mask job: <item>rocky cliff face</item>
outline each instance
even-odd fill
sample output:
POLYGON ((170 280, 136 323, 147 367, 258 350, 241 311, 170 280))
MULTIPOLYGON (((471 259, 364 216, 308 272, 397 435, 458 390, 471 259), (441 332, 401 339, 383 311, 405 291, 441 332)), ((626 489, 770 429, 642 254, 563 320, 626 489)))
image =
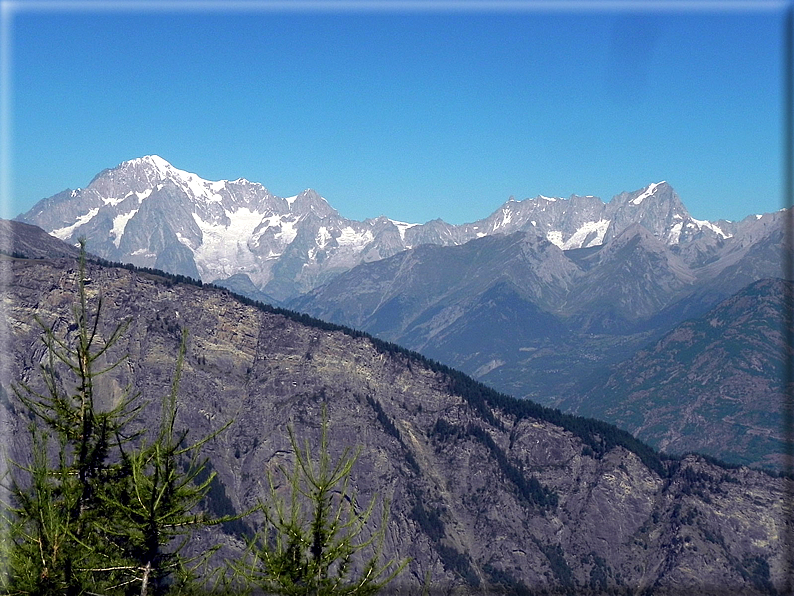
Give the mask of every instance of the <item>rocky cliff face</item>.
MULTIPOLYGON (((168 389, 183 326, 191 331, 180 393, 179 422, 197 438, 233 419, 233 426, 206 447, 221 483, 209 507, 242 509, 265 495, 262 483, 267 466, 292 459, 286 429, 291 424, 299 437, 317 439, 321 405, 328 404, 333 451, 360 444, 364 451, 352 479, 363 500, 376 492, 392 501, 385 554, 414 558, 394 590, 414 594, 429 573, 433 593, 523 593, 545 589, 565 592, 683 594, 770 593, 784 584, 783 480, 746 468, 724 469, 697 456, 665 461, 610 425, 568 417, 498 394, 438 365, 361 335, 243 303, 225 291, 175 283, 159 276, 91 265, 89 271, 91 296, 103 295, 106 322, 130 319, 130 328, 114 357, 128 352, 130 360, 102 381, 103 396, 113 401, 128 382, 143 393, 147 427, 157 415, 159 399, 168 389)), ((35 383, 43 352, 34 315, 55 326, 58 335, 70 337, 69 312, 75 296, 76 263, 72 260, 28 260, 0 257, 9 284, 4 297, 3 330, 10 348, 1 383, 7 397, 12 379, 35 383)), ((24 458, 26 421, 17 404, 10 398, 3 400, 2 431, 12 456, 24 458)), ((194 547, 221 540, 232 554, 242 543, 227 526, 199 536, 194 547)))

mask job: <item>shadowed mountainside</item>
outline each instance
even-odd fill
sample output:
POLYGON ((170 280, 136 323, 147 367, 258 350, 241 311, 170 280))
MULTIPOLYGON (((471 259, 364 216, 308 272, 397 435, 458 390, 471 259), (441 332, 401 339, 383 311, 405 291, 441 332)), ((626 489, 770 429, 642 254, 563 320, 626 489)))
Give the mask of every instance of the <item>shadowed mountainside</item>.
POLYGON ((659 448, 678 453, 705 449, 711 455, 739 463, 782 468, 783 448, 782 421, 784 365, 786 357, 782 323, 784 294, 790 282, 777 279, 766 279, 751 284, 701 317, 680 324, 657 342, 616 367, 606 380, 585 393, 560 405, 568 411, 610 420, 659 448))

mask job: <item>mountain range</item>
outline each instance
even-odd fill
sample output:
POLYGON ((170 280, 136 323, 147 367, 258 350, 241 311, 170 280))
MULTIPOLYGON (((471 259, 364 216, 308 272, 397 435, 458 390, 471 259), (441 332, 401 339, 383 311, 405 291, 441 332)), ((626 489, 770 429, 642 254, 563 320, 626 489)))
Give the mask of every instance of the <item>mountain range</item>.
MULTIPOLYGON (((700 594, 771 594, 783 589, 786 573, 784 479, 742 466, 725 466, 699 456, 663 457, 622 430, 600 421, 573 416, 500 394, 462 374, 395 345, 296 313, 255 303, 222 289, 181 282, 165 274, 92 263, 88 267, 89 305, 94 309, 101 295, 103 308, 99 337, 112 332, 117 321, 130 321, 126 334, 107 356, 110 363, 126 354, 128 359, 95 382, 103 406, 114 402, 128 385, 143 395, 141 428, 156 428, 160 397, 168 393, 183 328, 188 327, 189 338, 179 394, 178 428, 190 428, 190 437, 201 437, 233 420, 232 426, 204 447, 217 480, 204 506, 214 515, 243 510, 266 495, 265 469, 294 461, 286 429, 289 424, 300 439, 318 440, 322 404, 328 409, 333 454, 356 444, 364 449, 350 481, 363 502, 376 493, 391 500, 384 556, 412 557, 409 567, 393 586, 394 593, 415 594, 429 578, 431 594, 473 593, 700 594)), ((76 332, 69 319, 76 295, 77 261, 72 257, 46 258, 38 244, 47 236, 33 227, 11 222, 3 228, 18 251, 14 257, 0 255, 0 267, 9 291, 0 334, 8 340, 9 355, 1 370, 0 422, 10 456, 23 463, 30 454, 26 415, 9 390, 11 381, 41 387, 40 365, 46 357, 36 316, 68 343, 76 332), (33 249, 37 258, 20 258, 33 249)), ((260 522, 254 517, 211 527, 191 541, 192 553, 222 543, 224 556, 239 556, 245 536, 260 522)))
MULTIPOLYGON (((177 169, 155 155, 129 161, 97 175, 85 189, 68 190, 43 200, 17 219, 37 225, 71 244, 85 236, 89 251, 106 259, 159 269, 222 285, 255 300, 285 306, 337 324, 360 329, 458 369, 505 393, 624 425, 656 447, 678 452, 696 450, 739 463, 771 465, 779 461, 777 367, 761 367, 762 382, 749 385, 747 397, 727 401, 709 413, 726 417, 718 438, 706 436, 700 423, 665 432, 650 430, 663 422, 654 414, 658 392, 640 393, 648 402, 644 409, 629 405, 628 384, 617 380, 640 365, 633 359, 689 319, 698 319, 756 281, 781 277, 785 212, 751 215, 739 222, 692 219, 673 188, 664 181, 614 196, 608 203, 591 196, 512 198, 484 220, 457 226, 436 220, 418 226, 381 217, 360 222, 345 219, 312 189, 288 199, 274 196, 262 185, 244 180, 211 182, 177 169), (603 399, 603 395, 626 397, 625 408, 620 399, 603 399), (746 409, 764 411, 755 419, 746 409), (746 437, 756 436, 750 449, 746 437)), ((706 415, 691 389, 675 394, 666 421, 706 415)), ((674 366, 668 357, 655 376, 658 382, 674 375, 696 378, 693 360, 674 366)), ((714 395, 730 395, 735 378, 725 375, 712 379, 714 395)), ((712 331, 738 334, 755 332, 747 327, 725 325, 712 331)), ((780 336, 758 345, 781 354, 780 336)))
POLYGON ((792 282, 779 279, 763 279, 747 286, 700 317, 683 322, 653 344, 639 351, 609 372, 607 378, 559 405, 565 410, 609 420, 659 448, 675 453, 699 451, 733 462, 782 468, 785 436, 782 416, 786 360, 794 356, 785 346, 783 319, 785 295, 792 295, 792 282))
POLYGON ((665 181, 634 192, 617 194, 608 204, 595 197, 574 195, 567 199, 540 196, 522 201, 511 199, 487 218, 469 224, 453 225, 437 220, 421 224, 409 224, 380 217, 359 222, 344 218, 311 188, 290 198, 274 197, 263 185, 242 179, 210 181, 176 168, 156 154, 128 161, 98 174, 85 188, 69 189, 43 200, 16 219, 39 226, 69 244, 84 236, 90 251, 109 260, 151 267, 209 282, 226 282, 281 302, 307 292, 336 275, 361 263, 375 261, 423 244, 460 245, 479 237, 523 231, 535 232, 563 250, 599 246, 622 234, 633 223, 645 227, 664 244, 675 248, 687 262, 699 264, 711 259, 728 238, 749 236, 754 217, 739 223, 721 221, 712 223, 691 218, 674 190, 665 181))

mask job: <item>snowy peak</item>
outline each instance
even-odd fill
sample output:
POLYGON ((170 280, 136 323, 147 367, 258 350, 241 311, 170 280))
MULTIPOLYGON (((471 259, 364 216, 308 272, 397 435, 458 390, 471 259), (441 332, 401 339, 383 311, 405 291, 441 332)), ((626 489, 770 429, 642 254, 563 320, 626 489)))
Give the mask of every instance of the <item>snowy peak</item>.
POLYGON ((388 220, 393 226, 397 228, 401 238, 404 242, 406 234, 406 231, 419 225, 419 224, 403 222, 394 220, 388 220))
POLYGON ((109 172, 127 172, 148 177, 154 181, 162 181, 168 179, 188 183, 192 181, 197 181, 209 183, 193 173, 183 170, 177 168, 161 157, 153 154, 123 162, 109 172))
POLYGON ((671 185, 665 181, 652 183, 645 187, 634 191, 624 191, 613 197, 610 203, 615 203, 619 206, 634 207, 647 206, 654 203, 666 203, 677 198, 677 194, 671 185))
POLYGON ((227 180, 215 181, 206 180, 195 174, 175 167, 158 155, 150 155, 124 162, 114 169, 109 171, 110 176, 118 172, 131 176, 146 185, 150 191, 158 190, 164 185, 169 183, 175 185, 184 191, 186 195, 195 201, 204 203, 213 202, 223 202, 224 198, 221 193, 226 188, 227 180))
POLYGON ((88 239, 89 250, 108 259, 153 267, 210 281, 244 273, 257 284, 268 282, 269 268, 261 264, 281 257, 297 235, 299 222, 307 218, 321 219, 338 216, 326 201, 311 188, 287 200, 272 196, 263 185, 242 179, 211 181, 175 167, 158 155, 149 155, 124 162, 97 175, 85 189, 61 193, 45 202, 46 208, 35 208, 19 218, 37 224, 59 238, 73 243, 82 235, 88 239))
POLYGON ((630 201, 630 204, 635 205, 640 205, 643 201, 645 199, 654 195, 661 185, 664 185, 670 188, 664 181, 657 183, 652 183, 647 187, 636 197, 630 201))
POLYGON ((338 217, 339 215, 322 196, 312 189, 307 189, 294 197, 287 199, 290 213, 297 213, 302 215, 310 213, 320 218, 324 218, 333 216, 338 217))
POLYGON ((124 169, 126 168, 147 170, 155 174, 161 179, 168 177, 169 173, 180 175, 190 174, 175 168, 163 158, 157 155, 149 155, 143 157, 130 160, 121 163, 117 169, 124 169))
MULTIPOLYGON (((358 264, 382 259, 422 244, 445 246, 461 245, 484 236, 532 233, 563 250, 598 247, 609 243, 631 226, 640 226, 660 243, 673 248, 683 259, 708 260, 745 224, 693 220, 670 185, 663 180, 632 192, 623 192, 605 204, 599 197, 572 195, 568 198, 543 195, 517 201, 513 196, 489 216, 473 223, 451 225, 439 219, 419 225, 380 217, 361 222, 345 219, 313 188, 285 198, 274 196, 261 184, 241 179, 212 181, 175 167, 159 155, 149 155, 124 162, 97 175, 86 188, 65 191, 42 201, 17 219, 34 224, 71 244, 85 236, 90 251, 104 258, 196 277, 208 282, 233 278, 254 286, 278 302, 304 293, 358 264)), ((765 233, 764 219, 758 219, 752 237, 765 233)))
POLYGON ((531 227, 543 233, 549 241, 564 250, 600 246, 619 236, 624 230, 635 224, 641 225, 666 245, 676 245, 688 242, 704 234, 710 237, 728 238, 731 234, 728 227, 720 224, 695 219, 690 216, 674 189, 665 181, 659 181, 638 190, 617 195, 608 203, 591 195, 586 196, 572 195, 567 199, 542 195, 521 201, 511 198, 486 219, 471 225, 475 237, 496 233, 510 234, 516 231, 527 230, 531 227))

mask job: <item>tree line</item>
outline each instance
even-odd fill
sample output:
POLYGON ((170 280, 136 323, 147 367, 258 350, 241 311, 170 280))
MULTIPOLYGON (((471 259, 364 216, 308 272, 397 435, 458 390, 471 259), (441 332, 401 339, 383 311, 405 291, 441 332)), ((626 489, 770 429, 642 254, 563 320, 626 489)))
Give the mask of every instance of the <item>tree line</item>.
MULTIPOLYGON (((325 331, 338 331, 354 338, 365 338, 370 341, 375 349, 382 353, 403 358, 408 367, 418 364, 444 376, 448 391, 464 398, 483 420, 498 428, 504 428, 491 409, 496 408, 517 419, 534 418, 555 424, 579 437, 594 456, 599 457, 613 448, 620 446, 636 454, 645 465, 663 477, 670 477, 672 472, 667 462, 681 459, 657 451, 628 432, 604 421, 563 413, 559 409, 546 407, 527 399, 519 399, 495 390, 459 371, 400 345, 374 337, 367 333, 350 327, 320 320, 304 313, 263 303, 235 293, 228 289, 214 284, 206 284, 185 275, 168 273, 160 270, 123 263, 112 262, 96 257, 91 260, 101 265, 125 268, 129 270, 161 277, 171 284, 180 283, 212 288, 227 293, 244 304, 254 307, 261 311, 283 316, 295 322, 325 331)), ((726 468, 723 462, 710 458, 711 462, 726 468)))

